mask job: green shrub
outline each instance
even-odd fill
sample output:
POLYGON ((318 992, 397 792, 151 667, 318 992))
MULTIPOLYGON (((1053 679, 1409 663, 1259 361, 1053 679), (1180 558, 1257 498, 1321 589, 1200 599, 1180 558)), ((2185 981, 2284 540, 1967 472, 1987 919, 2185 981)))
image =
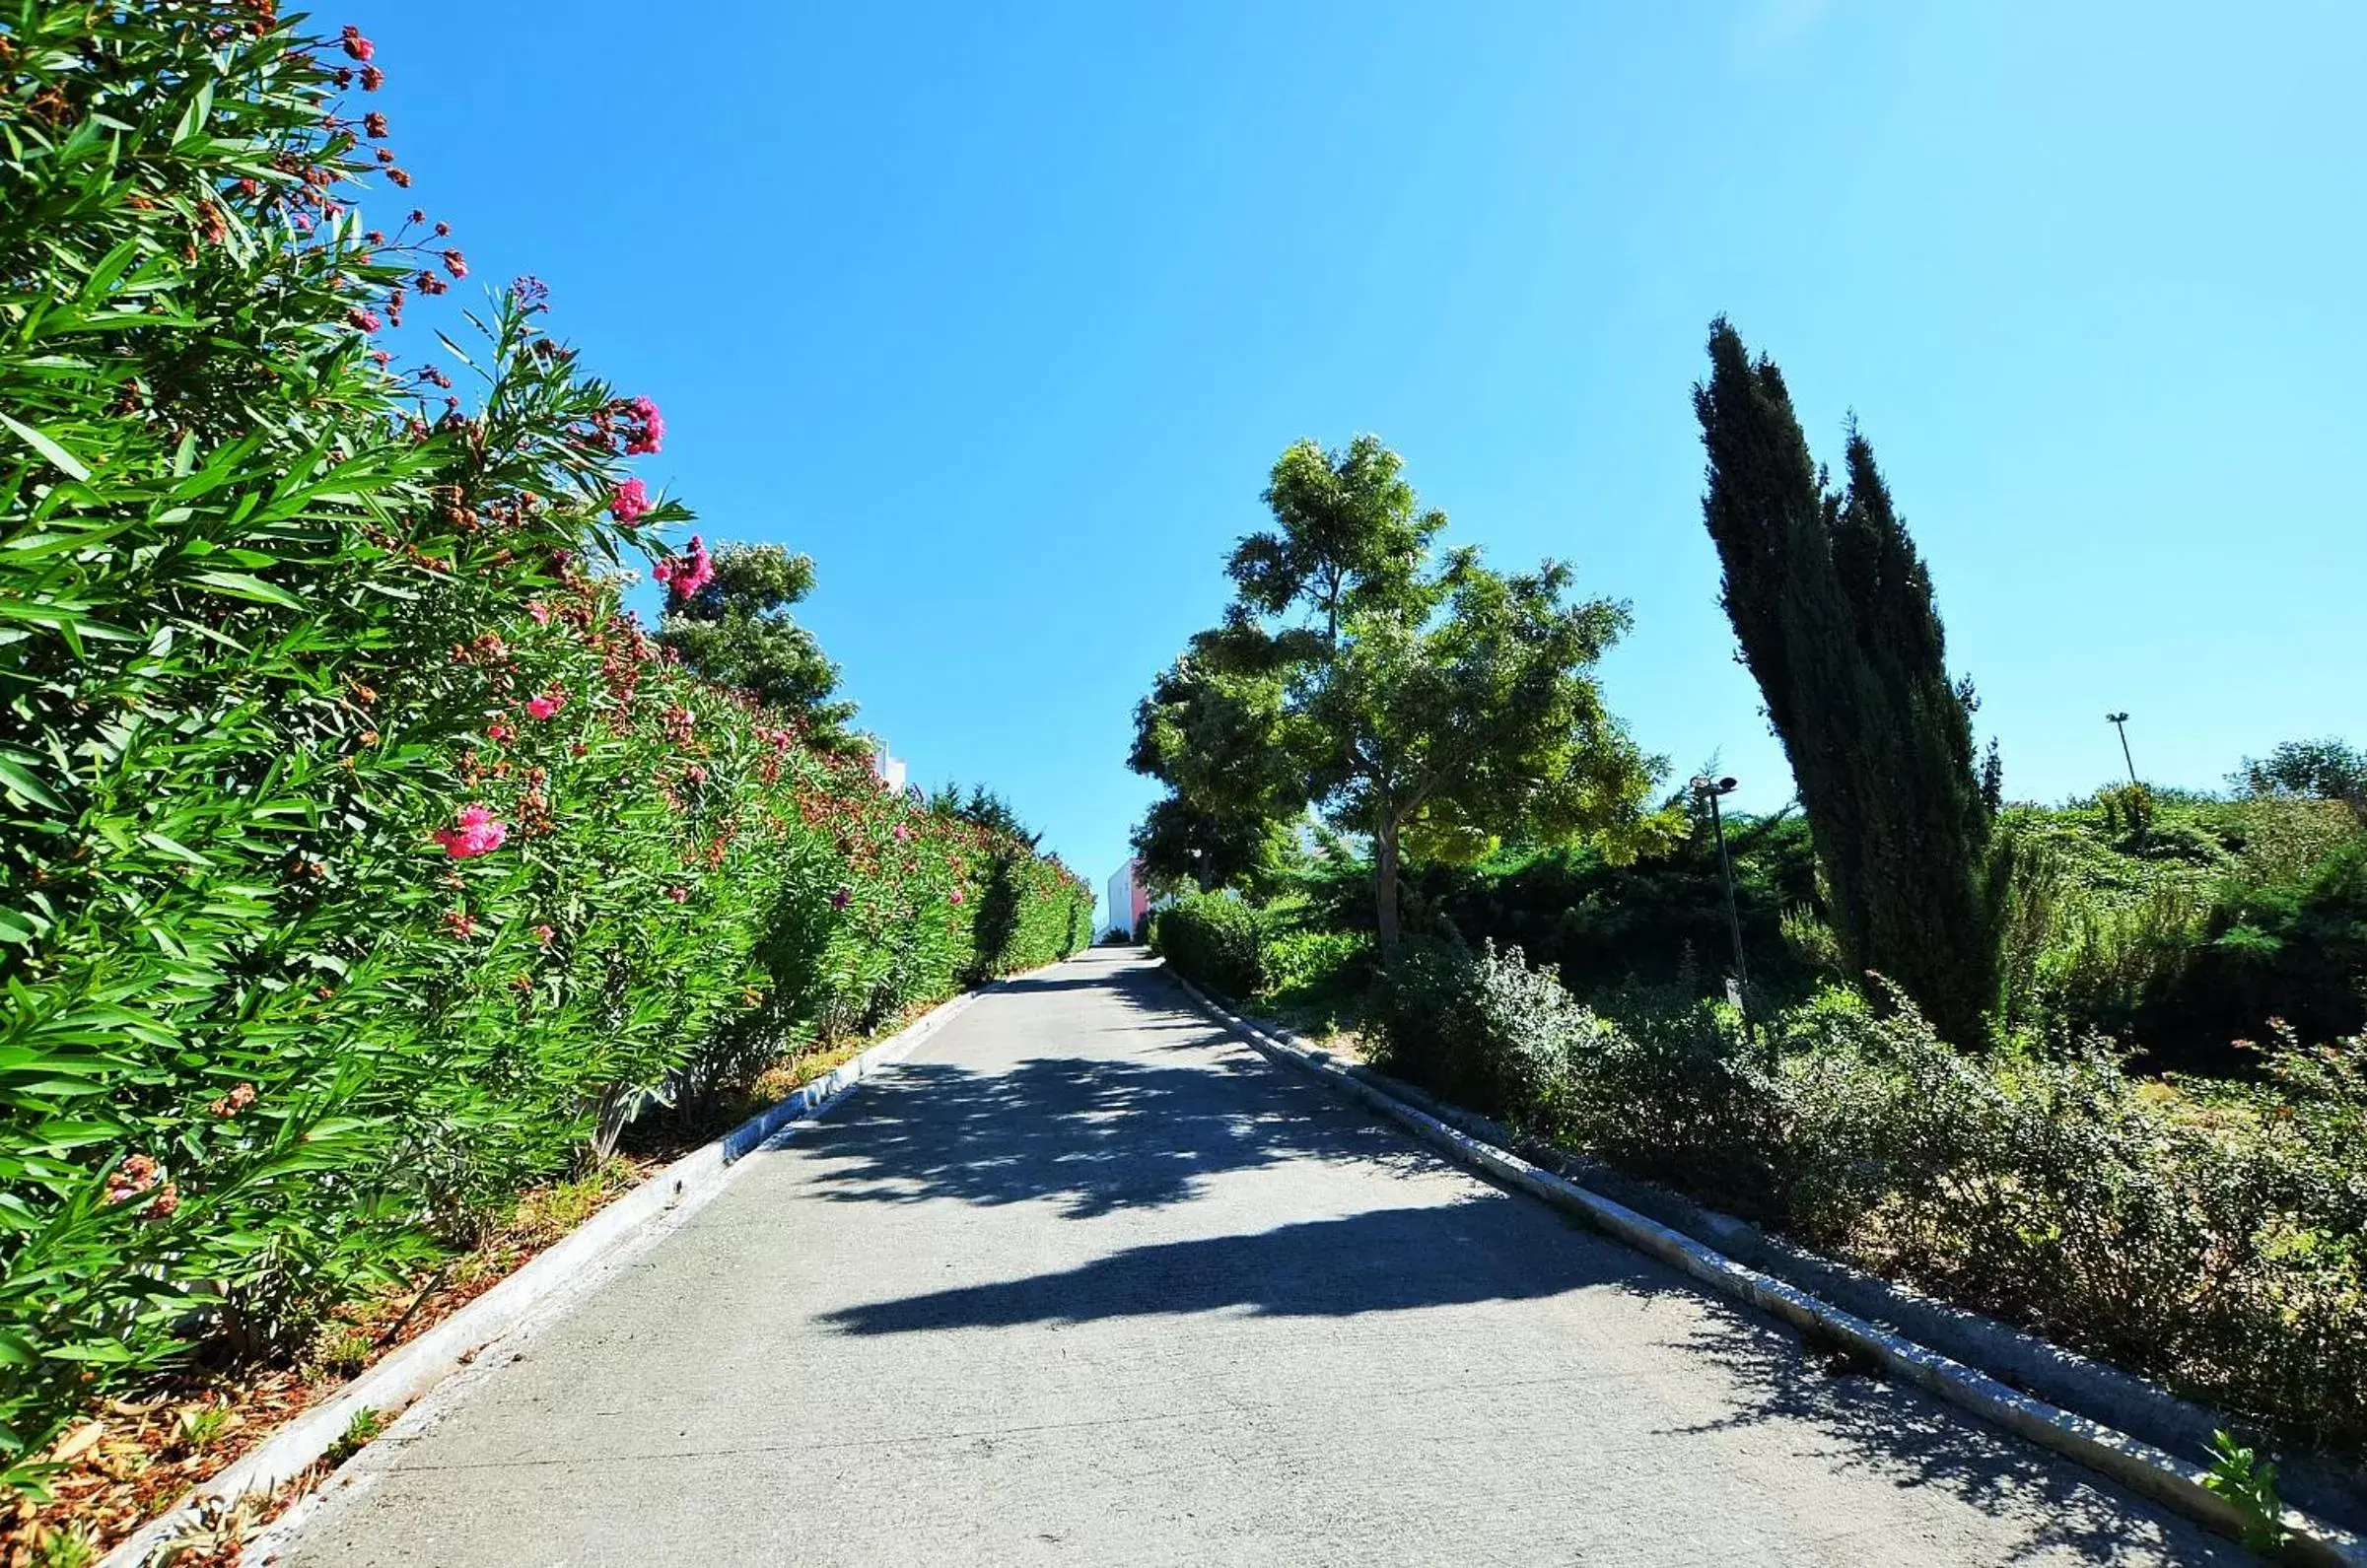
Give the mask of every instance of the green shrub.
POLYGON ((2006 1021, 2069 1036, 2098 1029, 2144 1048, 2157 1062, 2224 1073, 2248 1069, 2231 1040, 2264 1033, 2271 1018, 2288 1019, 2308 1038, 2332 1039, 2367 1026, 2367 840, 2341 802, 2274 795, 2227 801, 2150 791, 2143 835, 2131 838, 2125 787, 2060 810, 2019 809, 2005 819, 2012 872, 2005 923, 2006 1021))
POLYGON ((1267 976, 1263 957, 1272 922, 1262 910, 1235 896, 1218 893, 1189 895, 1153 914, 1149 935, 1151 946, 1183 977, 1212 988, 1234 1000, 1248 1000, 1264 989, 1267 976))
POLYGON ((1382 1068, 1472 1108, 1529 1123, 1566 1115, 1573 1082, 1602 1043, 1607 1028, 1567 993, 1551 974, 1527 967, 1520 950, 1485 944, 1476 952, 1454 943, 1407 943, 1381 980, 1373 1023, 1374 1059, 1382 1068))
POLYGON ((2266 1053, 2264 1083, 2198 1103, 2132 1076, 2102 1047, 1987 1059, 1953 1049, 1897 996, 1882 1010, 1838 988, 1783 1015, 1756 1048, 1727 1008, 1635 989, 1604 1001, 1618 1021, 1582 1006, 1515 952, 1429 945, 1392 965, 1375 1018, 1380 1065, 1474 1108, 1499 1114, 1586 1154, 1780 1227, 1835 1254, 2148 1375, 2297 1440, 2356 1453, 2367 1441, 2367 1038, 2307 1050, 2288 1030, 2266 1053))
POLYGON ((1043 961, 1080 942, 1090 895, 1070 873, 978 824, 935 820, 852 765, 810 751, 792 724, 666 662, 619 603, 618 564, 688 511, 647 496, 621 459, 657 445, 656 410, 587 377, 545 330, 538 285, 500 296, 456 366, 480 378, 473 411, 420 402, 447 373, 383 364, 372 336, 465 262, 420 220, 379 237, 341 187, 380 175, 331 69, 335 40, 307 39, 262 13, 28 3, 0 23, 0 1486, 37 1482, 36 1455, 75 1409, 190 1350, 293 1353, 331 1304, 453 1246, 521 1185, 599 1156, 643 1088, 742 1075, 800 1035, 871 1025, 977 976, 1043 961))
MULTIPOLYGON (((1724 882, 1706 822, 1696 833, 1663 852, 1614 865, 1595 848, 1545 851, 1505 848, 1470 866, 1425 863, 1406 868, 1404 893, 1408 927, 1477 945, 1518 946, 1536 962, 1553 966, 1573 990, 1586 997, 1630 982, 1669 985, 1687 968, 1706 993, 1720 991, 1731 946, 1724 882)), ((1755 990, 1767 995, 1805 995, 1819 977, 1820 956, 1800 951, 1785 935, 1785 919, 1814 920, 1817 898, 1813 852, 1805 822, 1794 813, 1727 819, 1744 941, 1755 990)), ((1329 930, 1371 930, 1369 865, 1343 855, 1302 874, 1311 922, 1329 930)))

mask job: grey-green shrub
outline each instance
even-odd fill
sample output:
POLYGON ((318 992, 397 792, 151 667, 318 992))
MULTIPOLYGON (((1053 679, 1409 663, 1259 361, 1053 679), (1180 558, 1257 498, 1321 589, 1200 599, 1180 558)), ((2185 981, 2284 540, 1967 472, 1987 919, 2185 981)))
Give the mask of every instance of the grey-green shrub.
POLYGON ((1606 999, 1620 1021, 1575 1003, 1550 975, 1528 969, 1516 951, 1422 946, 1392 965, 1374 1020, 1383 1067, 1605 1162, 1770 1222, 1814 1245, 1963 1305, 2026 1325, 2300 1441, 2356 1453, 2367 1438, 2367 1038, 2306 1050, 2288 1033, 2268 1051, 2264 1084, 2219 1094, 2222 1109, 2182 1108, 2125 1071, 2105 1044, 1990 1060, 1952 1049, 1899 996, 1881 1010, 1837 988, 1785 1015, 1754 1045, 1725 1008, 1641 992, 1606 999))

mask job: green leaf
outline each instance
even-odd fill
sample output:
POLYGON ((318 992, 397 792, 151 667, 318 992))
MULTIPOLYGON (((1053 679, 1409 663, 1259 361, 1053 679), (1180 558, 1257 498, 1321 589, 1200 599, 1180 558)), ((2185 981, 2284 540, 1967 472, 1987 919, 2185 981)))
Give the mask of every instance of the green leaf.
POLYGON ((63 446, 39 431, 0 412, 0 422, 15 432, 52 464, 78 481, 88 482, 91 476, 89 470, 63 446))
POLYGON ((214 571, 194 573, 190 579, 237 597, 298 609, 306 608, 306 601, 284 589, 245 574, 214 571))
POLYGON ((20 759, 22 754, 0 753, 0 784, 32 803, 59 811, 68 810, 66 802, 47 789, 20 759))

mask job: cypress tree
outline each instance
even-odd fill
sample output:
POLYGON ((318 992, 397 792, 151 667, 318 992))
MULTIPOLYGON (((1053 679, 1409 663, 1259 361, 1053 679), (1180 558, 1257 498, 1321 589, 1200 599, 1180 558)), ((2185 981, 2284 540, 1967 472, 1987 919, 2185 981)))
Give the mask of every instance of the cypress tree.
POLYGON ((1977 1044, 1998 995, 1996 917, 1988 889, 1992 813, 1975 765, 1971 686, 1951 684, 1928 574, 1892 503, 1869 443, 1851 423, 1840 491, 1813 462, 1778 368, 1764 355, 1755 361, 1723 316, 1709 331, 1710 376, 1693 390, 1708 460, 1704 516, 1724 568, 1723 602, 1789 760, 1810 824, 1841 947, 1855 969, 1877 972, 1901 988, 1948 1039, 1977 1044))

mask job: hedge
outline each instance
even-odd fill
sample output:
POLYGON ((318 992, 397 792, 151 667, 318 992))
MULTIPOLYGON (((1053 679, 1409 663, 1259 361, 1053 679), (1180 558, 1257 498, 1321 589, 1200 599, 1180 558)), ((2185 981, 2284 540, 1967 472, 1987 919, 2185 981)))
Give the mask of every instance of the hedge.
POLYGON ((335 1301, 415 1268, 522 1188, 606 1147, 642 1087, 744 1077, 796 1038, 865 1028, 970 981, 1056 958, 1089 936, 1090 891, 1022 844, 885 792, 866 770, 806 750, 792 724, 670 665, 621 603, 622 566, 690 514, 625 472, 663 439, 656 407, 590 378, 547 330, 541 287, 522 279, 432 363, 405 370, 376 345, 418 301, 467 274, 465 258, 421 212, 386 235, 367 227, 348 187, 405 175, 375 153, 384 125, 342 95, 376 85, 368 40, 308 38, 257 6, 27 4, 0 18, 0 1486, 38 1485, 41 1451, 75 1410, 192 1352, 287 1352, 335 1301))

